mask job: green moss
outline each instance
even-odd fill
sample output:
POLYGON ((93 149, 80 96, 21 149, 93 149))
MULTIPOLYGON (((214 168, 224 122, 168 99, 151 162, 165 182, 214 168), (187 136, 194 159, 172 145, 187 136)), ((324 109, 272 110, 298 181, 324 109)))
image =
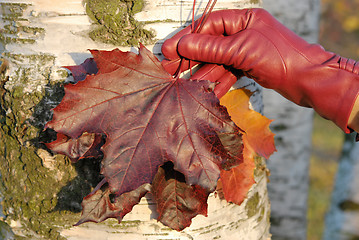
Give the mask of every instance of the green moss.
POLYGON ((162 233, 164 231, 172 231, 174 230, 169 227, 164 227, 162 228, 161 229, 162 233))
POLYGON ((206 231, 200 233, 200 235, 207 234, 213 232, 217 232, 227 226, 225 225, 221 225, 214 228, 212 228, 206 231))
MULTIPOLYGON (((13 220, 20 221, 23 227, 25 237, 31 231, 43 236, 47 239, 62 239, 58 231, 59 228, 68 227, 75 223, 79 219, 80 203, 83 197, 87 195, 98 180, 91 175, 87 177, 79 169, 92 161, 82 162, 74 165, 65 157, 61 155, 52 156, 45 148, 41 142, 52 137, 47 132, 43 132, 44 125, 51 117, 51 108, 63 98, 63 84, 64 78, 56 81, 50 78, 55 59, 53 56, 44 54, 34 55, 10 54, 6 52, 5 56, 15 67, 10 78, 1 74, 0 89, 0 119, 2 124, 0 130, 0 174, 2 178, 0 182, 0 191, 3 195, 3 210, 7 221, 13 220), (48 158, 54 166, 50 168, 44 163, 48 158)), ((59 69, 60 73, 56 76, 68 76, 59 69)))
POLYGON ((36 42, 35 39, 21 38, 16 37, 12 37, 4 36, 0 35, 0 42, 1 42, 5 44, 17 43, 20 44, 34 44, 36 42))
POLYGON ((4 44, 10 44, 14 43, 19 44, 32 44, 36 42, 36 37, 44 33, 46 31, 40 27, 32 27, 26 26, 22 23, 28 21, 24 16, 24 11, 28 8, 29 4, 15 3, 0 3, 0 8, 2 15, 2 20, 4 24, 3 31, 0 32, 0 42, 4 44))
POLYGON ((0 3, 0 7, 2 11, 3 19, 4 20, 11 19, 13 20, 21 18, 23 15, 23 11, 26 10, 29 5, 28 4, 20 3, 0 3))
POLYGON ((42 34, 46 31, 45 30, 44 28, 37 27, 21 26, 14 26, 14 24, 8 24, 4 26, 4 30, 3 33, 10 34, 16 34, 21 32, 31 34, 33 35, 42 34))
POLYGON ((132 3, 131 10, 133 14, 137 13, 141 11, 142 11, 142 10, 144 6, 144 1, 142 0, 136 0, 138 1, 133 1, 132 3))
POLYGON ((256 220, 259 222, 261 222, 265 215, 265 208, 263 205, 260 209, 260 215, 258 219, 256 220))
POLYGON ((34 35, 41 34, 43 34, 45 31, 45 29, 40 27, 33 27, 25 26, 21 26, 19 29, 19 31, 22 31, 26 33, 30 33, 34 35))
POLYGON ((143 234, 143 236, 167 236, 170 234, 166 233, 153 233, 149 234, 143 234))
POLYGON ((142 24, 134 19, 134 14, 141 11, 144 5, 144 0, 86 0, 86 11, 89 17, 91 18, 95 25, 93 30, 88 34, 93 40, 116 45, 129 46, 138 45, 139 42, 146 44, 153 43, 154 33, 148 30, 144 29, 142 24))
MULTIPOLYGON (((63 159, 61 170, 66 170, 69 174, 60 181, 56 177, 56 172, 44 168, 42 162, 43 160, 36 155, 36 146, 29 144, 25 144, 26 140, 33 139, 38 136, 30 134, 25 129, 33 127, 23 122, 25 118, 19 117, 26 114, 21 107, 19 100, 21 96, 17 96, 11 105, 11 109, 13 112, 17 111, 21 114, 15 114, 11 117, 7 117, 7 125, 10 133, 1 132, 3 146, 0 151, 1 167, 1 175, 3 179, 3 184, 1 191, 4 195, 3 204, 4 212, 8 219, 21 220, 23 225, 39 234, 47 236, 49 232, 53 229, 53 224, 57 224, 61 225, 61 221, 56 222, 52 222, 54 215, 58 214, 62 215, 64 214, 53 211, 55 207, 52 203, 56 203, 56 192, 60 191, 61 187, 65 186, 68 181, 75 177, 75 173, 68 161, 63 159)), ((64 215, 62 219, 67 218, 64 215)))
POLYGON ((219 224, 217 222, 216 224, 212 224, 207 226, 196 229, 193 229, 193 231, 201 231, 213 228, 217 225, 219 224))
POLYGON ((253 217, 256 213, 257 214, 260 209, 258 205, 259 205, 260 197, 258 192, 257 192, 250 198, 249 198, 245 207, 248 217, 249 218, 253 217))
POLYGON ((256 177, 260 177, 264 175, 262 174, 266 175, 269 174, 268 170, 266 166, 265 159, 262 157, 256 156, 258 157, 254 157, 254 160, 256 168, 254 170, 254 176, 256 177))
POLYGON ((12 96, 15 98, 19 98, 19 97, 23 96, 23 90, 24 90, 22 86, 18 86, 13 92, 12 96))
POLYGON ((116 225, 113 225, 114 227, 124 229, 130 228, 137 227, 142 223, 140 220, 134 220, 130 221, 121 221, 121 225, 120 223, 119 225, 117 220, 116 225))
POLYGON ((253 4, 259 4, 260 2, 260 0, 250 0, 250 3, 253 4))
POLYGON ((63 69, 59 69, 61 70, 57 70, 57 75, 61 78, 66 79, 69 75, 68 71, 63 69))
POLYGON ((163 24, 164 22, 167 23, 176 22, 174 20, 170 19, 167 19, 163 20, 157 20, 149 21, 145 21, 144 24, 150 24, 162 22, 163 24))

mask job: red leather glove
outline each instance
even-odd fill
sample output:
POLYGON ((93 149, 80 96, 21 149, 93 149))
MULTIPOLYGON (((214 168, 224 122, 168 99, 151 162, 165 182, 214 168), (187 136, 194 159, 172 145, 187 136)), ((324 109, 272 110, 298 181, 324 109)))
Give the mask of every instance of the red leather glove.
MULTIPOLYGON (((348 119, 358 94, 359 86, 359 63, 339 56, 333 53, 325 51, 320 45, 309 44, 279 22, 263 9, 245 9, 241 10, 224 10, 211 13, 200 33, 192 34, 189 26, 164 43, 161 50, 167 59, 161 63, 172 74, 177 67, 180 57, 200 62, 220 64, 232 68, 242 70, 245 75, 251 78, 264 87, 275 90, 288 99, 299 105, 313 108, 323 117, 331 120, 346 132, 350 131, 347 126, 348 119)), ((221 84, 233 85, 233 79, 225 80, 220 74, 228 72, 225 68, 208 65, 201 72, 200 79, 205 79, 206 75, 213 81, 220 79, 221 84), (215 72, 214 77, 211 72, 215 72)), ((229 90, 227 85, 223 90, 229 90)), ((184 67, 189 68, 188 64, 184 67)))

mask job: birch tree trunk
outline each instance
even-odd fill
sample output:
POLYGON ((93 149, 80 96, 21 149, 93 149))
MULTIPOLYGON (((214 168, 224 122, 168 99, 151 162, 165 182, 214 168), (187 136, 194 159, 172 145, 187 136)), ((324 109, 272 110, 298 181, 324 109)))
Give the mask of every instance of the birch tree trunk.
MULTIPOLYGON (((277 152, 273 154, 268 162, 268 167, 271 173, 270 180, 268 187, 269 196, 271 201, 271 232, 273 235, 273 239, 279 240, 283 239, 290 240, 304 240, 307 236, 307 223, 306 219, 309 176, 309 163, 311 148, 312 120, 313 110, 297 106, 273 91, 264 89, 263 100, 265 104, 264 113, 267 117, 276 120, 272 123, 271 127, 276 136, 276 142, 277 152)), ((268 10, 280 21, 289 28, 311 43, 317 42, 319 22, 319 0, 306 0, 302 1, 290 0, 263 0, 264 7, 268 10)))
MULTIPOLYGON (((230 204, 222 201, 214 195, 210 195, 208 217, 199 216, 194 218, 191 226, 181 232, 172 231, 155 220, 155 213, 150 195, 146 196, 118 226, 117 221, 108 220, 101 224, 88 223, 77 227, 71 227, 80 217, 82 198, 87 195, 99 180, 97 176, 99 167, 97 161, 88 161, 71 164, 67 158, 61 155, 51 155, 40 143, 53 135, 43 131, 44 124, 51 119, 51 109, 57 105, 63 96, 63 83, 69 80, 68 73, 61 66, 78 64, 90 56, 88 49, 113 49, 121 43, 133 44, 135 40, 147 41, 147 47, 160 57, 161 40, 150 47, 150 31, 142 30, 138 36, 123 38, 125 30, 113 29, 114 25, 106 20, 111 13, 115 15, 125 7, 125 1, 115 0, 88 0, 84 7, 80 1, 72 0, 53 1, 45 0, 34 0, 10 1, 0 0, 1 26, 1 40, 3 51, 3 57, 1 70, 0 99, 0 161, 2 202, 5 222, 13 228, 7 231, 8 239, 14 238, 12 232, 27 239, 69 239, 73 240, 88 239, 213 239, 260 240, 269 238, 269 203, 267 193, 267 182, 266 169, 264 160, 258 161, 255 176, 256 183, 241 206, 230 204), (96 28, 92 25, 89 17, 96 19, 101 13, 105 15, 96 28), (104 44, 93 40, 101 40, 104 44)), ((134 0, 129 11, 138 12, 135 18, 146 23, 145 29, 153 28, 157 39, 161 39, 171 36, 191 18, 192 0, 178 1, 173 0, 169 1, 156 0, 148 1, 134 0)), ((218 0, 217 8, 238 8, 259 6, 261 2, 250 0, 232 1, 218 0)), ((261 101, 259 93, 252 103, 258 108, 261 101)), ((198 1, 197 6, 203 8, 207 1, 198 1)), ((242 82, 259 91, 255 84, 242 82)), ((138 30, 139 25, 131 25, 132 28, 138 30)), ((121 47, 122 50, 130 50, 130 47, 121 47)), ((197 15, 203 11, 199 10, 197 15)))
POLYGON ((326 217, 326 223, 323 238, 325 240, 330 240, 334 239, 339 240, 350 240, 359 238, 359 195, 358 191, 359 181, 359 144, 354 141, 354 134, 350 135, 346 135, 342 151, 342 155, 340 160, 338 169, 330 207, 329 211, 326 217))

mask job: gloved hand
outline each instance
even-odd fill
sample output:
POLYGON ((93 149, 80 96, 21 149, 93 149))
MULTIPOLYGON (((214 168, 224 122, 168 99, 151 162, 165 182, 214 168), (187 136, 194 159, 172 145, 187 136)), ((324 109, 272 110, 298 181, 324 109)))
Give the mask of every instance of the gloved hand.
MULTIPOLYGON (((302 106, 314 108, 322 117, 331 120, 346 132, 350 131, 347 125, 354 103, 358 95, 359 85, 359 63, 324 50, 319 44, 309 44, 279 22, 266 11, 262 9, 240 9, 212 12, 200 33, 191 33, 190 26, 186 28, 164 43, 162 47, 162 51, 166 59, 162 63, 166 70, 173 74, 177 68, 181 57, 194 61, 192 65, 199 62, 212 63, 212 65, 205 65, 198 75, 194 75, 193 78, 207 79, 213 81, 220 81, 223 87, 219 96, 224 94, 234 82, 233 77, 229 71, 233 69, 241 70, 243 74, 253 79, 263 87, 273 89, 291 101, 302 106), (227 80, 223 74, 232 76, 227 80)), ((191 64, 184 64, 185 68, 189 68, 191 64)))

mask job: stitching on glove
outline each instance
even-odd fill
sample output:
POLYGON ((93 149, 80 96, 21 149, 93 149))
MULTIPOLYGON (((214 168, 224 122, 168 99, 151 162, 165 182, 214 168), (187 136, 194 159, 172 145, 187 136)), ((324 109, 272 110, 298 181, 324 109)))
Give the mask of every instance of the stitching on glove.
POLYGON ((342 57, 341 56, 338 62, 339 64, 339 68, 345 70, 359 75, 359 63, 357 61, 350 59, 342 57))

